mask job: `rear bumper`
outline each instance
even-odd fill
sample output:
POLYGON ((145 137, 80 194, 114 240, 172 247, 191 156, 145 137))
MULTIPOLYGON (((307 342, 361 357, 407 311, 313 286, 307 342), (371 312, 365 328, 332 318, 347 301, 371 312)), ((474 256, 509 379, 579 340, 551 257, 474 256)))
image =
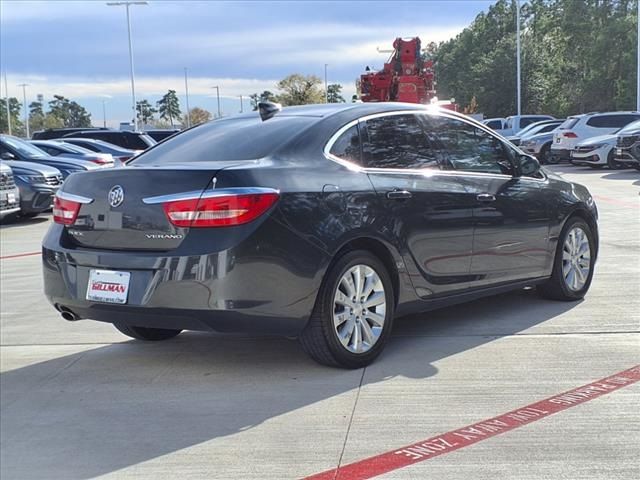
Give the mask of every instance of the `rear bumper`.
POLYGON ((130 252, 82 249, 65 244, 63 226, 53 224, 43 242, 43 270, 45 295, 54 306, 69 309, 79 317, 112 323, 119 322, 134 326, 226 332, 245 332, 284 335, 296 335, 305 327, 314 305, 315 299, 328 258, 316 247, 294 238, 295 246, 274 231, 274 227, 259 242, 253 235, 231 248, 211 253, 171 254, 164 252, 130 252), (131 272, 127 305, 114 305, 85 300, 90 270, 96 268, 131 272))

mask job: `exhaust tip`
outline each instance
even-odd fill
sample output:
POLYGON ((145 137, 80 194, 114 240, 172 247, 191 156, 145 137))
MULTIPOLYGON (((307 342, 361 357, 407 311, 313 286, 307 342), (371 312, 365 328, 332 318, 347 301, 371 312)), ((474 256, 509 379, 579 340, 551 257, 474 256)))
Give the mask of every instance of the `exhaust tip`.
POLYGON ((80 319, 80 317, 68 308, 63 306, 57 305, 56 308, 60 311, 62 318, 68 321, 75 321, 80 319))

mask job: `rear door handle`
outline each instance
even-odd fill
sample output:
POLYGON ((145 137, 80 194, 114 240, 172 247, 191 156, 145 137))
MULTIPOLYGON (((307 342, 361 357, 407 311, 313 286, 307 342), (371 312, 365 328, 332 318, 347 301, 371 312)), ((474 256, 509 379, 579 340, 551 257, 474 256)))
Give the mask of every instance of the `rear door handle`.
POLYGON ((496 199, 495 195, 484 193, 482 194, 478 194, 476 198, 479 201, 485 203, 494 202, 496 199))
POLYGON ((408 199, 412 197, 412 193, 406 190, 394 190, 386 193, 386 197, 389 199, 399 200, 404 199, 408 199))

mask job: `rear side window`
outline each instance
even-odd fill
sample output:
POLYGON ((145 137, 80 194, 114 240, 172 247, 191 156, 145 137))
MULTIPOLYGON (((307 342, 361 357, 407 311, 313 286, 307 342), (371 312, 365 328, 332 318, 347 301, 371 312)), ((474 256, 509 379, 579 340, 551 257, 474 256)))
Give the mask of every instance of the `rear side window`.
POLYGON ((363 138, 362 152, 364 166, 368 168, 411 169, 438 168, 437 154, 416 116, 410 114, 385 116, 371 119, 365 122, 365 127, 362 132, 363 138))
POLYGON ((587 121, 587 125, 598 128, 621 128, 632 122, 640 117, 640 116, 636 115, 628 114, 620 114, 618 115, 605 115, 595 116, 591 118, 587 121))
POLYGON ((266 157, 318 120, 313 117, 275 117, 263 122, 257 115, 253 117, 240 117, 213 121, 185 131, 168 141, 160 143, 137 157, 130 163, 137 165, 220 161, 251 160, 266 157))
POLYGON ((360 165, 361 163, 361 146, 358 126, 354 125, 345 131, 335 142, 332 146, 329 153, 338 158, 360 165))
POLYGON ((495 130, 498 129, 502 129, 502 121, 500 120, 494 120, 486 123, 486 126, 490 128, 495 130))

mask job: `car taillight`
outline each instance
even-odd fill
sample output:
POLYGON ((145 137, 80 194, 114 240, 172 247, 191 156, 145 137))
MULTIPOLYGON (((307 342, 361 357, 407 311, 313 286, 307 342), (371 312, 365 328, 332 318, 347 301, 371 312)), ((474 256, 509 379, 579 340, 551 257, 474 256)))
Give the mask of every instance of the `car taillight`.
POLYGON ((235 194, 225 195, 173 201, 163 203, 163 208, 170 222, 176 227, 221 227, 245 224, 254 220, 267 211, 279 198, 279 193, 258 193, 254 194, 235 194))
POLYGON ((575 132, 568 131, 570 132, 563 132, 562 136, 563 135, 566 138, 578 138, 577 134, 573 133, 575 132))
POLYGON ((111 161, 105 158, 101 157, 90 158, 90 162, 102 165, 112 163, 111 161))
POLYGON ((60 198, 58 196, 54 196, 53 216, 54 222, 64 225, 72 225, 75 221, 78 215, 82 203, 80 203, 60 198))

